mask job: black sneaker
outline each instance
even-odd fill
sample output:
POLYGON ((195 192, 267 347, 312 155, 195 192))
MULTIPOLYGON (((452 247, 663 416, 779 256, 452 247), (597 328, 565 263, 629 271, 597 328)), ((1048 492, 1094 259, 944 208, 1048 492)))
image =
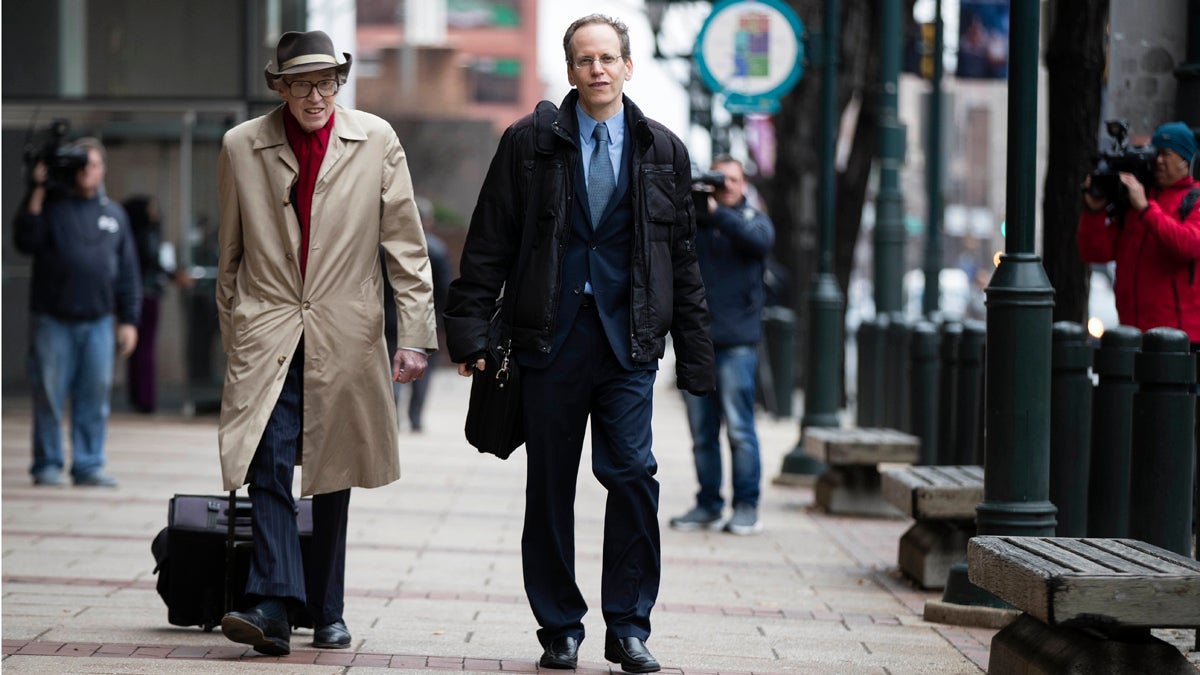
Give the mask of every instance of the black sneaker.
POLYGON ((101 471, 98 470, 85 476, 73 479, 73 485, 80 487, 115 487, 119 484, 115 478, 101 471))
POLYGON ((711 530, 718 530, 721 526, 721 516, 720 512, 713 512, 698 505, 683 515, 671 518, 669 524, 671 528, 682 531, 711 530))
POLYGON ((33 474, 33 484, 39 486, 59 486, 63 485, 63 478, 59 469, 53 468, 47 468, 38 471, 33 474))
POLYGON ((734 506, 734 512, 732 516, 725 525, 724 530, 730 533, 740 535, 751 535, 756 534, 762 531, 762 525, 757 516, 757 506, 746 504, 739 504, 734 506))

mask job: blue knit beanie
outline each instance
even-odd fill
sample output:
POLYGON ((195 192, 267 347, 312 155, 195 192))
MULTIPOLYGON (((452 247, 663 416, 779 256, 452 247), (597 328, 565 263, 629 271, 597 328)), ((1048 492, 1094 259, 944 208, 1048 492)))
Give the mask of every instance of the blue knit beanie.
POLYGON ((1176 121, 1164 124, 1158 127, 1153 135, 1151 143, 1155 148, 1172 150, 1190 164, 1197 149, 1197 142, 1196 137, 1185 122, 1176 121))

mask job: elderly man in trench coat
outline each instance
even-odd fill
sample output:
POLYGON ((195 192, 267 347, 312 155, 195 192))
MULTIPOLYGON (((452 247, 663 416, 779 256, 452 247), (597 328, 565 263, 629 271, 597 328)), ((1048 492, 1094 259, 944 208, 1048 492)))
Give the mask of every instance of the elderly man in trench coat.
POLYGON ((404 151, 390 125, 375 116, 336 105, 333 99, 351 67, 350 54, 337 59, 331 39, 321 31, 285 33, 279 40, 275 61, 266 67, 266 82, 285 102, 270 113, 237 126, 225 135, 219 161, 220 245, 217 296, 223 347, 228 357, 219 428, 220 456, 225 489, 233 490, 249 482, 256 545, 245 593, 254 607, 225 615, 221 624, 225 636, 271 656, 290 653, 290 612, 306 606, 314 622, 314 647, 346 648, 352 639, 342 618, 347 514, 350 488, 383 486, 400 478, 397 427, 383 327, 382 273, 377 252, 382 244, 398 313, 398 348, 391 364, 392 381, 409 382, 421 377, 436 343, 430 267, 404 151), (310 559, 302 565, 292 489, 293 470, 302 464, 301 494, 313 496, 314 531, 310 559))

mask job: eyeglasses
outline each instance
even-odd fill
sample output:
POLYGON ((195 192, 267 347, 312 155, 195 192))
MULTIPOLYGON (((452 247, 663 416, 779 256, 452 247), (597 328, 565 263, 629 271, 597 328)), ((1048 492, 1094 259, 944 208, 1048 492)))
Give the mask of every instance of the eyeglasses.
POLYGON ((332 96, 336 94, 340 88, 340 84, 337 80, 331 79, 326 79, 315 83, 303 80, 298 80, 288 83, 290 95, 295 98, 307 98, 310 94, 315 85, 315 87, 321 96, 332 96))
POLYGON ((572 64, 575 69, 580 70, 590 70, 595 63, 599 62, 603 68, 608 69, 615 65, 622 57, 605 54, 597 58, 589 57, 585 57, 575 60, 572 64))

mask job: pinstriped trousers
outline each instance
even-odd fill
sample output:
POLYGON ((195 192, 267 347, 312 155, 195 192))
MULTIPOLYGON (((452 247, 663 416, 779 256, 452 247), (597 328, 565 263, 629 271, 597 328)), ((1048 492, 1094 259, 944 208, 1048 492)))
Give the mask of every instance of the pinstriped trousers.
POLYGON ((282 391, 269 419, 249 469, 248 478, 253 520, 254 552, 245 592, 253 602, 266 598, 283 598, 295 605, 307 606, 315 625, 319 627, 342 619, 344 603, 345 549, 350 489, 317 495, 313 499, 313 538, 307 571, 302 558, 292 486, 296 457, 300 450, 303 423, 303 344, 302 340, 291 361, 282 391))

